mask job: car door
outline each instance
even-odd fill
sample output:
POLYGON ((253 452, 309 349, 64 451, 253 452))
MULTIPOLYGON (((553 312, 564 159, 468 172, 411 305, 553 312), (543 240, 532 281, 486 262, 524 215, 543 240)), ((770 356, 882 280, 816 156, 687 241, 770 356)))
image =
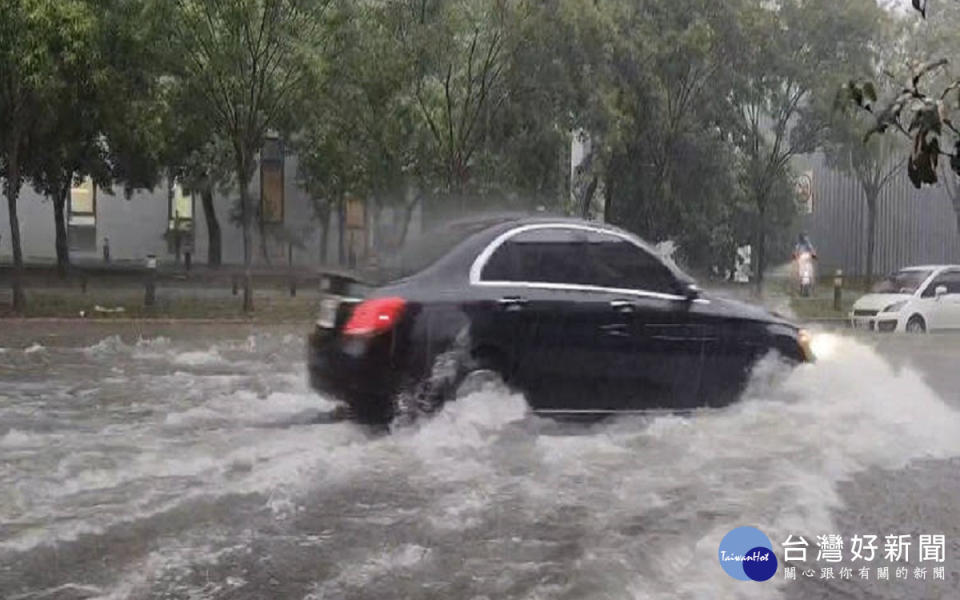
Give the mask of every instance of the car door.
POLYGON ((524 226, 501 242, 480 270, 476 285, 495 295, 510 294, 513 307, 509 317, 505 314, 499 318, 507 340, 515 337, 508 330, 514 326, 530 333, 523 337, 528 341, 519 353, 514 382, 527 392, 528 401, 535 410, 565 412, 622 410, 626 407, 623 401, 629 391, 636 387, 637 374, 626 367, 634 348, 632 333, 632 316, 617 303, 618 294, 584 285, 588 265, 584 257, 585 232, 581 229, 561 225, 547 226, 524 226))
POLYGON ((956 314, 960 308, 960 286, 958 282, 960 278, 960 270, 954 269, 947 269, 938 273, 926 286, 915 304, 915 308, 923 317, 928 331, 951 329, 960 327, 960 318, 956 314), (941 297, 936 296, 936 289, 941 286, 946 288, 947 293, 941 297))
POLYGON ((704 323, 709 334, 704 340, 703 357, 699 398, 701 405, 712 407, 726 406, 738 399, 749 380, 750 374, 757 361, 771 350, 765 322, 749 319, 745 319, 735 313, 724 299, 712 297, 709 303, 695 305, 692 309, 692 318, 704 323))
POLYGON ((949 269, 939 275, 933 287, 935 293, 936 287, 941 286, 946 287, 946 294, 934 298, 933 304, 936 316, 935 320, 936 324, 935 329, 960 329, 960 269, 949 269))
POLYGON ((637 410, 690 408, 697 405, 705 341, 712 336, 708 322, 692 318, 691 303, 682 293, 682 284, 659 258, 627 237, 613 232, 598 231, 589 233, 587 254, 589 266, 586 282, 617 296, 614 308, 629 313, 631 324, 631 353, 617 365, 626 383, 634 386, 627 400, 629 408, 637 410))

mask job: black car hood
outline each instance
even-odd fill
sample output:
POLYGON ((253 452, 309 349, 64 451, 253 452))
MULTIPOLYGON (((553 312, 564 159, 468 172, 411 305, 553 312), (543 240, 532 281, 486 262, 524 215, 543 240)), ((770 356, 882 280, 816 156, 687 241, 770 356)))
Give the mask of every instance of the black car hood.
POLYGON ((796 327, 790 320, 783 316, 756 305, 741 301, 711 294, 704 294, 702 297, 710 302, 710 310, 720 316, 753 320, 781 324, 796 327))

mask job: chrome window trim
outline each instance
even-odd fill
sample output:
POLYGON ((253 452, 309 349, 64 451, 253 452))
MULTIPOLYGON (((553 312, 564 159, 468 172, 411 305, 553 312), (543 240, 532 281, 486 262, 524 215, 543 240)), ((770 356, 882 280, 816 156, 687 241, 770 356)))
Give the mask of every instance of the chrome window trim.
MULTIPOLYGON (((621 294, 658 299, 678 301, 688 301, 685 296, 654 291, 623 288, 615 288, 583 284, 552 283, 546 282, 482 280, 480 276, 484 267, 492 256, 506 241, 515 236, 528 231, 544 229, 563 229, 583 231, 604 234, 623 239, 644 252, 650 252, 628 235, 607 229, 586 225, 567 223, 538 223, 516 227, 501 234, 486 246, 473 262, 469 273, 470 285, 489 287, 516 287, 534 289, 545 289, 565 291, 588 291, 621 294)), ((693 301, 700 303, 709 303, 706 299, 699 298, 693 301)))
POLYGON ((562 291, 577 291, 610 293, 667 300, 686 300, 685 296, 642 290, 637 290, 625 288, 616 288, 579 284, 567 284, 540 282, 495 281, 481 281, 471 284, 476 286, 489 287, 508 287, 532 289, 542 289, 562 291))
MULTIPOLYGON (((953 267, 949 266, 945 266, 931 270, 931 274, 925 279, 911 297, 919 299, 924 299, 923 293, 932 286, 933 286, 936 280, 940 275, 948 271, 953 267)), ((931 296, 925 297, 930 299, 931 296)))

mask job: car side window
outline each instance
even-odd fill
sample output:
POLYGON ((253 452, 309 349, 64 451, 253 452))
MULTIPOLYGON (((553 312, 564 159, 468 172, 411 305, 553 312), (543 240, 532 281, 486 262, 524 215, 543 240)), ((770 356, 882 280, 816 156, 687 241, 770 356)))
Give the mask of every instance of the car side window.
POLYGON ((501 244, 491 256, 481 272, 480 279, 487 281, 531 282, 542 283, 583 284, 585 266, 583 254, 584 235, 580 230, 556 228, 540 228, 519 233, 511 237, 501 244))
POLYGON ((944 285, 947 289, 947 294, 960 294, 960 271, 950 271, 942 275, 942 282, 937 285, 944 285))
POLYGON ((931 298, 935 296, 935 291, 937 287, 942 286, 947 287, 947 294, 960 294, 960 271, 947 271, 939 275, 927 286, 922 294, 923 298, 931 298))
POLYGON ((611 234, 590 232, 587 237, 586 252, 588 266, 587 270, 588 284, 597 286, 648 291, 669 294, 679 294, 679 286, 675 276, 656 256, 626 239, 611 234))

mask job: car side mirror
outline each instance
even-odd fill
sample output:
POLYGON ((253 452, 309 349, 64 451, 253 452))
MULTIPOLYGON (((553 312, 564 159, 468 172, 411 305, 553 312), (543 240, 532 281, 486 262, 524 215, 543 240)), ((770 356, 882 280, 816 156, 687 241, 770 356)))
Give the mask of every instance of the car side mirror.
POLYGON ((935 297, 939 299, 940 297, 945 295, 947 294, 947 290, 946 286, 940 285, 935 288, 935 289, 934 293, 935 297))
POLYGON ((685 284, 683 290, 684 292, 684 296, 687 301, 693 301, 701 297, 702 290, 696 284, 692 283, 685 284))

